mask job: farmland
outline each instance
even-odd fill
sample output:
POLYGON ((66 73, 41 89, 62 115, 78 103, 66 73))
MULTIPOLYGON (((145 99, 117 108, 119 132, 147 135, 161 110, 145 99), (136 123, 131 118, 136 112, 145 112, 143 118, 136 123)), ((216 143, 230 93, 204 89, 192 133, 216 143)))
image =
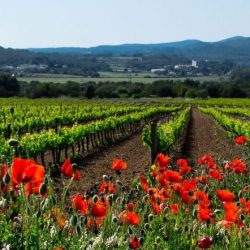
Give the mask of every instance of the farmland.
POLYGON ((205 100, 152 98, 107 100, 51 99, 31 99, 11 98, 0 100, 0 153, 1 157, 0 170, 1 189, 0 194, 0 248, 21 249, 165 249, 233 249, 250 249, 250 194, 249 187, 250 141, 250 99, 209 99, 205 100))
MULTIPOLYGON (((122 73, 116 72, 100 72, 100 77, 86 77, 78 76, 64 75, 42 74, 35 74, 31 76, 27 77, 18 77, 18 81, 29 82, 35 81, 46 82, 63 83, 67 83, 68 81, 72 81, 80 83, 97 82, 95 83, 104 82, 125 82, 123 81, 132 82, 151 83, 158 80, 184 80, 188 77, 182 77, 184 78, 179 77, 175 78, 160 76, 149 72, 141 73, 126 73, 120 72, 122 73)), ((199 77, 192 77, 190 78, 201 82, 208 81, 216 81, 220 80, 220 76, 203 76, 199 77)), ((221 78, 226 79, 226 76, 221 78)))

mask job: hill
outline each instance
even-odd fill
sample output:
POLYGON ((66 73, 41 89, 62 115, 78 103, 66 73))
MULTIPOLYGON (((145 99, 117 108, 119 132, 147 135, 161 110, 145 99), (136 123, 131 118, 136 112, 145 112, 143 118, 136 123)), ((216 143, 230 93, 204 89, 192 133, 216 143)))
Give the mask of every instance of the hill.
POLYGON ((133 44, 111 45, 103 45, 94 47, 86 48, 75 47, 53 48, 31 48, 27 50, 38 53, 48 53, 71 54, 81 54, 104 55, 120 56, 123 55, 147 54, 154 55, 160 54, 167 55, 176 55, 189 58, 193 58, 197 60, 208 60, 223 61, 228 60, 240 64, 250 64, 250 37, 244 37, 238 36, 216 42, 205 42, 198 40, 187 40, 176 42, 167 43, 151 44, 133 44))

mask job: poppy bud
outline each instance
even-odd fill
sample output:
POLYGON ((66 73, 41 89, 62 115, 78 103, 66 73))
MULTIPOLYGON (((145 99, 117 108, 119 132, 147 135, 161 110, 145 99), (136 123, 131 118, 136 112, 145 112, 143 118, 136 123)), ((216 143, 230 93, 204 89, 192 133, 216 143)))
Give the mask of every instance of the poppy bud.
POLYGON ((153 214, 149 214, 148 219, 150 221, 152 221, 154 219, 154 215, 153 214))
POLYGON ((146 223, 144 226, 145 230, 149 230, 150 226, 149 223, 146 223))
POLYGON ((202 236, 204 237, 201 237, 198 241, 198 247, 202 249, 206 249, 210 248, 213 244, 212 238, 210 237, 202 236))
POLYGON ((10 176, 7 171, 3 178, 3 181, 5 185, 8 185, 10 181, 10 176))
POLYGON ((40 187, 39 189, 39 193, 43 196, 46 194, 47 190, 47 186, 44 182, 40 187))
POLYGON ((104 181, 108 181, 108 179, 109 179, 107 175, 103 175, 103 179, 104 181))
POLYGON ((159 243, 160 245, 161 239, 158 235, 155 240, 155 242, 158 246, 159 243))
POLYGON ((70 221, 70 225, 74 227, 75 225, 76 227, 77 222, 77 218, 74 214, 72 217, 71 215, 70 221))
POLYGON ((94 195, 93 198, 94 203, 96 203, 98 200, 98 196, 96 195, 94 195))
POLYGON ((78 169, 78 165, 75 163, 73 163, 72 166, 73 172, 77 170, 78 169))
POLYGON ((10 139, 9 139, 7 143, 8 143, 9 146, 17 148, 15 147, 17 147, 19 143, 18 140, 12 138, 10 139))
POLYGON ((120 180, 116 180, 116 184, 120 186, 123 186, 122 182, 120 180))
POLYGON ((114 217, 113 215, 112 220, 113 223, 117 223, 118 221, 118 219, 115 215, 114 217))

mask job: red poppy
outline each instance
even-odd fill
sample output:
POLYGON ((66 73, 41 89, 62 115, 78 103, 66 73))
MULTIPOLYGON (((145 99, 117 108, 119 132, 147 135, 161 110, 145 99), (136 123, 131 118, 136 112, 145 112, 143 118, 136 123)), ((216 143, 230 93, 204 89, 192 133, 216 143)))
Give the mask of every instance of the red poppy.
POLYGON ((156 158, 154 162, 154 163, 160 170, 164 170, 169 163, 170 162, 170 158, 161 153, 159 153, 156 158))
POLYGON ((182 190, 181 193, 181 198, 184 203, 188 205, 189 204, 193 203, 195 199, 194 200, 194 196, 189 194, 189 191, 185 190, 182 190))
POLYGON ((71 204, 72 208, 77 209, 75 210, 81 213, 81 215, 86 215, 88 211, 89 203, 86 199, 84 199, 82 195, 78 194, 78 195, 71 196, 71 204))
POLYGON ((250 200, 248 201, 247 202, 246 198, 241 198, 240 201, 241 205, 243 206, 242 210, 245 214, 246 213, 250 215, 250 200))
POLYGON ((239 214, 238 213, 239 209, 237 205, 233 202, 224 202, 223 205, 225 212, 226 210, 225 216, 225 220, 235 223, 238 223, 239 214))
POLYGON ((105 217, 107 213, 107 207, 105 203, 100 200, 96 201, 98 202, 93 203, 92 207, 90 212, 92 216, 97 217, 105 217))
POLYGON ((118 217, 119 217, 120 221, 124 224, 136 225, 140 223, 140 216, 134 212, 133 211, 129 211, 125 210, 121 212, 118 217))
POLYGON ((217 195, 220 200, 224 202, 232 202, 234 200, 235 196, 233 193, 227 190, 217 190, 217 195))
POLYGON ((141 244, 140 243, 140 242, 137 238, 136 236, 132 236, 130 239, 129 244, 130 248, 135 249, 139 248, 141 244))
POLYGON ((177 159, 177 164, 179 167, 188 166, 188 163, 186 159, 179 159, 178 161, 177 159))
POLYGON ((72 163, 71 165, 70 159, 67 159, 63 164, 61 167, 61 171, 65 176, 72 177, 74 174, 74 180, 79 181, 80 179, 80 174, 79 170, 73 170, 72 163))
POLYGON ((205 184, 207 181, 207 180, 206 176, 200 176, 198 179, 200 183, 201 183, 205 184))
POLYGON ((182 182, 183 178, 179 173, 180 172, 178 172, 171 170, 166 170, 164 173, 165 178, 169 181, 172 182, 178 182, 176 183, 182 182))
POLYGON ((96 217, 90 216, 92 217, 89 217, 87 221, 86 226, 89 230, 94 230, 99 228, 103 222, 105 218, 106 217, 96 217))
POLYGON ((37 165, 35 161, 25 159, 15 158, 13 161, 11 169, 12 181, 12 186, 14 190, 22 183, 25 184, 25 192, 26 196, 30 196, 32 193, 37 194, 39 194, 39 189, 42 184, 43 184, 45 175, 45 170, 43 166, 37 165))
POLYGON ((220 170, 214 169, 210 169, 208 173, 209 176, 214 179, 218 180, 222 180, 224 178, 223 175, 218 171, 220 170))
POLYGON ((148 188, 148 184, 146 178, 142 176, 141 179, 141 186, 144 191, 147 192, 148 188))
POLYGON ((198 212, 197 217, 199 221, 206 222, 212 220, 212 210, 208 209, 209 208, 204 208, 204 206, 199 205, 198 210, 198 212))
POLYGON ((248 140, 249 139, 245 136, 240 136, 235 139, 235 143, 239 145, 245 144, 248 140))
POLYGON ((207 163, 208 167, 212 169, 216 169, 217 167, 216 163, 215 163, 212 161, 208 162, 207 163))
POLYGON ((197 189, 197 178, 193 178, 188 180, 183 181, 183 188, 188 191, 193 191, 197 189))
POLYGON ((116 190, 115 185, 110 182, 105 181, 101 184, 100 188, 100 192, 104 193, 108 193, 112 194, 116 192, 116 190))
POLYGON ((213 160, 212 156, 208 154, 204 155, 202 158, 198 158, 198 160, 197 160, 199 164, 204 165, 204 164, 208 164, 208 162, 212 162, 213 160))
POLYGON ((177 215, 179 210, 179 204, 177 203, 173 204, 171 206, 172 211, 174 215, 177 215))
POLYGON ((114 159, 113 161, 112 170, 117 171, 119 171, 127 169, 127 163, 119 159, 114 159))
POLYGON ((155 201, 151 203, 151 205, 153 209, 154 214, 157 215, 161 213, 162 212, 162 208, 159 206, 158 202, 155 201))
POLYGON ((191 171, 191 167, 190 167, 186 165, 187 166, 182 166, 180 169, 180 174, 183 175, 189 173, 191 171))
POLYGON ((0 179, 2 180, 5 175, 7 172, 7 165, 5 164, 3 165, 2 165, 0 173, 0 179))
POLYGON ((243 173, 247 173, 247 166, 245 162, 243 160, 239 159, 235 159, 230 162, 229 162, 225 165, 225 169, 229 171, 232 171, 238 174, 243 173))
POLYGON ((212 238, 210 237, 202 236, 204 237, 201 237, 198 241, 198 247, 202 249, 206 249, 210 248, 213 244, 212 238))

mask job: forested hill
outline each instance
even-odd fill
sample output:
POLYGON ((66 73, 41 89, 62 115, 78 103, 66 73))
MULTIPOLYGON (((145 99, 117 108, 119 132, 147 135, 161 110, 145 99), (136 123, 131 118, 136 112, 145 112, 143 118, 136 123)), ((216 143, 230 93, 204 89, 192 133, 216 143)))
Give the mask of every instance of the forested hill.
POLYGON ((236 63, 245 64, 250 64, 250 37, 245 37, 237 36, 231 38, 216 42, 205 42, 198 40, 188 40, 177 42, 166 43, 156 44, 134 44, 112 45, 103 45, 95 47, 85 48, 74 47, 56 48, 38 48, 28 49, 32 52, 49 53, 72 54, 95 54, 93 55, 102 54, 107 54, 115 56, 125 55, 146 54, 154 54, 177 55, 189 58, 193 58, 197 60, 208 60, 223 61, 228 60, 232 61, 236 63))

